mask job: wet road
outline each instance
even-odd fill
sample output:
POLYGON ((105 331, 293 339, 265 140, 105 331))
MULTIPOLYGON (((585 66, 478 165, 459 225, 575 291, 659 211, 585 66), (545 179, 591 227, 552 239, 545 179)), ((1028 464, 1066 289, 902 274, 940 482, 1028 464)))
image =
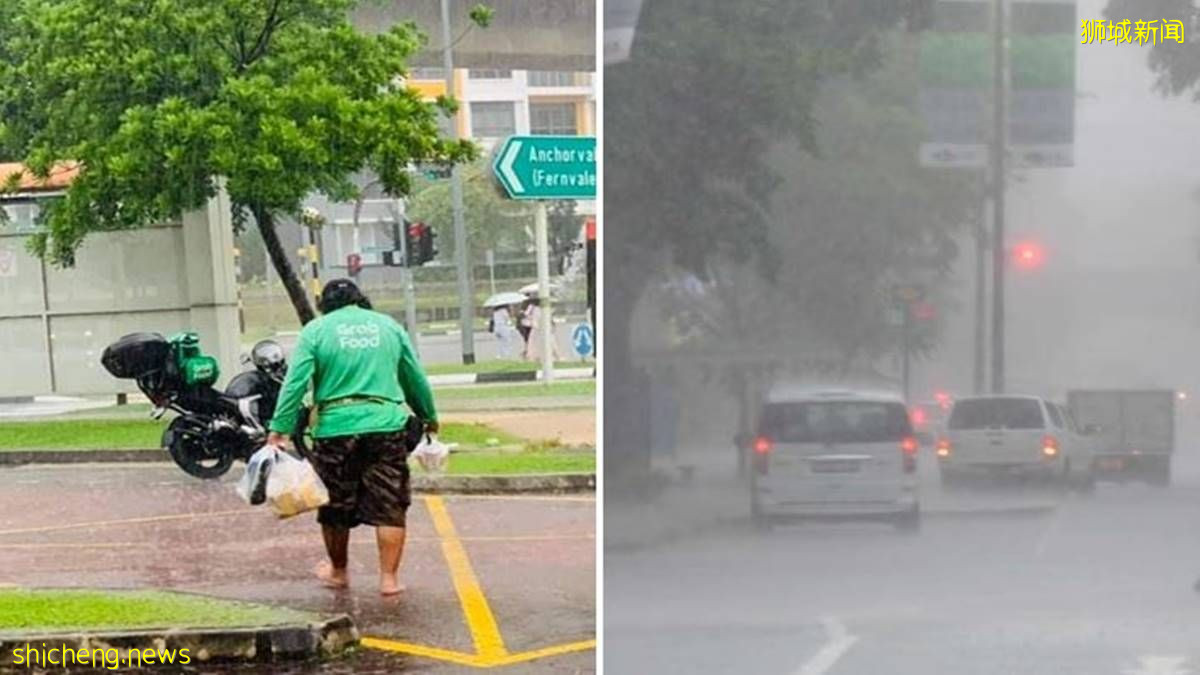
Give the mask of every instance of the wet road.
POLYGON ((1200 573, 1200 481, 1164 490, 1135 485, 1101 485, 1093 497, 1067 497, 1053 513, 1034 516, 927 518, 920 535, 908 536, 870 525, 812 525, 759 532, 746 528, 730 529, 639 552, 608 551, 605 564, 605 671, 612 673, 716 673, 735 672, 852 675, 953 673, 957 675, 1010 675, 1015 673, 1177 675, 1200 672, 1200 596, 1190 588, 1200 573))
POLYGON ((508 665, 513 672, 593 672, 595 668, 595 540, 593 496, 417 498, 409 513, 409 540, 402 567, 402 580, 409 588, 399 600, 383 600, 376 593, 374 533, 356 529, 351 542, 351 591, 333 592, 317 587, 310 572, 322 553, 319 531, 311 515, 279 522, 266 511, 244 505, 233 493, 232 475, 222 482, 204 482, 181 475, 174 467, 143 465, 76 465, 56 467, 25 467, 0 470, 0 584, 170 588, 329 613, 350 613, 372 645, 339 662, 251 668, 235 672, 323 673, 470 672, 480 665, 508 665), (469 617, 459 596, 473 578, 484 599, 486 617, 476 607, 469 617), (452 563, 448 548, 460 553, 464 562, 452 563))

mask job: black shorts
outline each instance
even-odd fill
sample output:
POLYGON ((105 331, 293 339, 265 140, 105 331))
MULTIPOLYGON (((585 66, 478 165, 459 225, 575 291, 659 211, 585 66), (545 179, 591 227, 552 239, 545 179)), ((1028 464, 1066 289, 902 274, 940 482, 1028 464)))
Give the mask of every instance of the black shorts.
POLYGON ((402 527, 406 526, 406 511, 411 502, 410 479, 407 457, 420 435, 420 422, 413 416, 405 430, 332 437, 314 440, 311 462, 329 491, 330 502, 318 510, 318 522, 324 525, 349 528, 362 524, 402 527))

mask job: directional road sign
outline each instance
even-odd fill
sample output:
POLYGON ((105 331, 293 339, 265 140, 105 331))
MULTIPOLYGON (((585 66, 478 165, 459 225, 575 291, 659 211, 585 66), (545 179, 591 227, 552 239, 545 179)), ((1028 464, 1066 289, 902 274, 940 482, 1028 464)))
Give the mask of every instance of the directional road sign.
POLYGON ((493 170, 511 197, 518 200, 594 199, 596 195, 596 138, 586 136, 533 136, 510 136, 494 159, 493 170))
POLYGON ((574 329, 572 333, 572 344, 577 355, 581 358, 585 358, 593 353, 594 341, 594 336, 590 324, 586 323, 579 323, 574 329))

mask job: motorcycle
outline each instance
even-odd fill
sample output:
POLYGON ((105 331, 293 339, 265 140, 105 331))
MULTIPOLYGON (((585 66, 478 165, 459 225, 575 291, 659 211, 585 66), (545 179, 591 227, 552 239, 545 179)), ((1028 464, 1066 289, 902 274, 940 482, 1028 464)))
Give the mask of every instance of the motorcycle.
MULTIPOLYGON (((282 347, 273 340, 259 341, 241 361, 254 367, 235 376, 222 392, 213 387, 220 374, 216 359, 200 352, 198 335, 186 331, 168 338, 158 333, 137 333, 126 335, 107 347, 100 362, 113 377, 135 380, 139 389, 156 406, 150 416, 159 420, 169 411, 177 413, 163 433, 161 444, 178 466, 190 475, 204 479, 215 479, 225 474, 236 460, 245 461, 265 443, 271 418, 287 369, 287 363, 282 347)), ((302 408, 293 443, 302 456, 306 453, 306 425, 309 410, 302 408)))

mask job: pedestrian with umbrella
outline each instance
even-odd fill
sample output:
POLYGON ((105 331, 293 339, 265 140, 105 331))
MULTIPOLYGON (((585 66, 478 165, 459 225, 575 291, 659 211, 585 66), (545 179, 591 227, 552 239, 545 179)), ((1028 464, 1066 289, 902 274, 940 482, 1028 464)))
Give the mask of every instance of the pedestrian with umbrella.
POLYGON ((488 330, 496 337, 498 346, 498 358, 505 359, 512 358, 512 345, 514 330, 511 307, 521 302, 526 298, 519 293, 510 292, 493 295, 484 303, 485 307, 492 309, 488 330))

